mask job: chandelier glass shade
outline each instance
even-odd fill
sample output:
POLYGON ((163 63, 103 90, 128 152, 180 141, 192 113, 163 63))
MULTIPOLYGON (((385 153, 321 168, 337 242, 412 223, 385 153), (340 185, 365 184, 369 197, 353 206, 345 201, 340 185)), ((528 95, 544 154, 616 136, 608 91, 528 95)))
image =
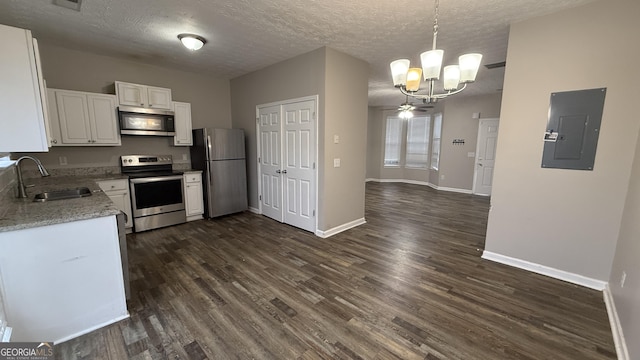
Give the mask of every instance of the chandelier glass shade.
POLYGON ((433 41, 432 50, 425 51, 420 56, 422 68, 411 68, 410 60, 406 59, 399 59, 390 63, 393 82, 394 86, 407 96, 423 100, 426 103, 431 103, 451 95, 459 93, 465 89, 467 84, 475 81, 482 57, 482 55, 477 53, 471 53, 460 56, 458 65, 449 65, 444 67, 443 74, 443 93, 435 93, 435 81, 440 79, 444 54, 444 51, 436 48, 438 31, 439 0, 435 0, 435 11, 433 33, 433 41), (419 94, 421 78, 427 82, 427 94, 419 94))

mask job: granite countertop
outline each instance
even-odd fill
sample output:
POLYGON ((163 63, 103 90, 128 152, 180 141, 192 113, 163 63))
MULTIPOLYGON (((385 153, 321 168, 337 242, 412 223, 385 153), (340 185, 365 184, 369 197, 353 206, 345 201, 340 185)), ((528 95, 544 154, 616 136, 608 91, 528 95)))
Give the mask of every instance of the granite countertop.
POLYGON ((36 185, 27 189, 28 198, 22 199, 15 198, 15 184, 0 198, 0 232, 5 232, 56 224, 107 216, 117 215, 119 211, 107 195, 101 191, 96 181, 103 180, 125 179, 128 177, 118 174, 113 175, 75 176, 54 176, 24 180, 26 184, 32 184, 36 185), (92 196, 70 199, 42 202, 33 202, 35 194, 46 191, 78 188, 76 187, 88 187, 92 192, 92 196))

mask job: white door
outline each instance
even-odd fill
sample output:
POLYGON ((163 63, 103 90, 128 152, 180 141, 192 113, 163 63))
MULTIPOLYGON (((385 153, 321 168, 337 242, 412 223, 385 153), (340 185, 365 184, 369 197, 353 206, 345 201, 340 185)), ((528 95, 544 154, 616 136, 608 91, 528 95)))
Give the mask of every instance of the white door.
POLYGON ((478 136, 475 167, 474 178, 473 193, 479 195, 491 195, 492 183, 494 167, 497 140, 499 125, 499 119, 481 119, 479 122, 478 136))
POLYGON ((259 159, 261 210, 263 214, 281 222, 313 232, 316 230, 315 212, 316 202, 316 178, 315 173, 316 151, 316 100, 308 99, 299 99, 285 102, 258 107, 259 159))
POLYGON ((314 173, 315 163, 315 101, 312 100, 282 105, 282 127, 283 165, 282 169, 284 216, 283 222, 310 231, 315 232, 315 221, 314 217, 315 203, 315 177, 314 173))
POLYGON ((262 213, 267 216, 281 222, 283 221, 282 202, 281 141, 281 113, 280 105, 258 108, 258 125, 260 150, 259 159, 260 174, 261 204, 262 213))

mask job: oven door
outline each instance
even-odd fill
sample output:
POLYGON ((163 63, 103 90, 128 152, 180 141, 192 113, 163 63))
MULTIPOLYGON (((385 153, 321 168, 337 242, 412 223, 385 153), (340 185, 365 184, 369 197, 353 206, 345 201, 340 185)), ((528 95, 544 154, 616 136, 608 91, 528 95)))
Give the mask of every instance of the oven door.
POLYGON ((176 175, 174 176, 166 176, 139 178, 130 179, 133 214, 134 218, 182 210, 186 209, 185 208, 183 189, 183 175, 176 175))

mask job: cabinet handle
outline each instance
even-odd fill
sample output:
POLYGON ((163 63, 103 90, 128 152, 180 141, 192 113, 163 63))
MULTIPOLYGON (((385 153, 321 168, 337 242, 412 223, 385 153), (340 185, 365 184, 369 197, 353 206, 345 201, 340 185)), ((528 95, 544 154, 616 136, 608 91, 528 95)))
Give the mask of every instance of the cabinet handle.
POLYGON ((88 143, 91 143, 91 140, 88 140, 88 143))
POLYGON ((144 103, 141 103, 140 106, 144 106, 144 103))
POLYGON ((56 139, 52 139, 52 143, 55 144, 57 144, 57 140, 56 139))

